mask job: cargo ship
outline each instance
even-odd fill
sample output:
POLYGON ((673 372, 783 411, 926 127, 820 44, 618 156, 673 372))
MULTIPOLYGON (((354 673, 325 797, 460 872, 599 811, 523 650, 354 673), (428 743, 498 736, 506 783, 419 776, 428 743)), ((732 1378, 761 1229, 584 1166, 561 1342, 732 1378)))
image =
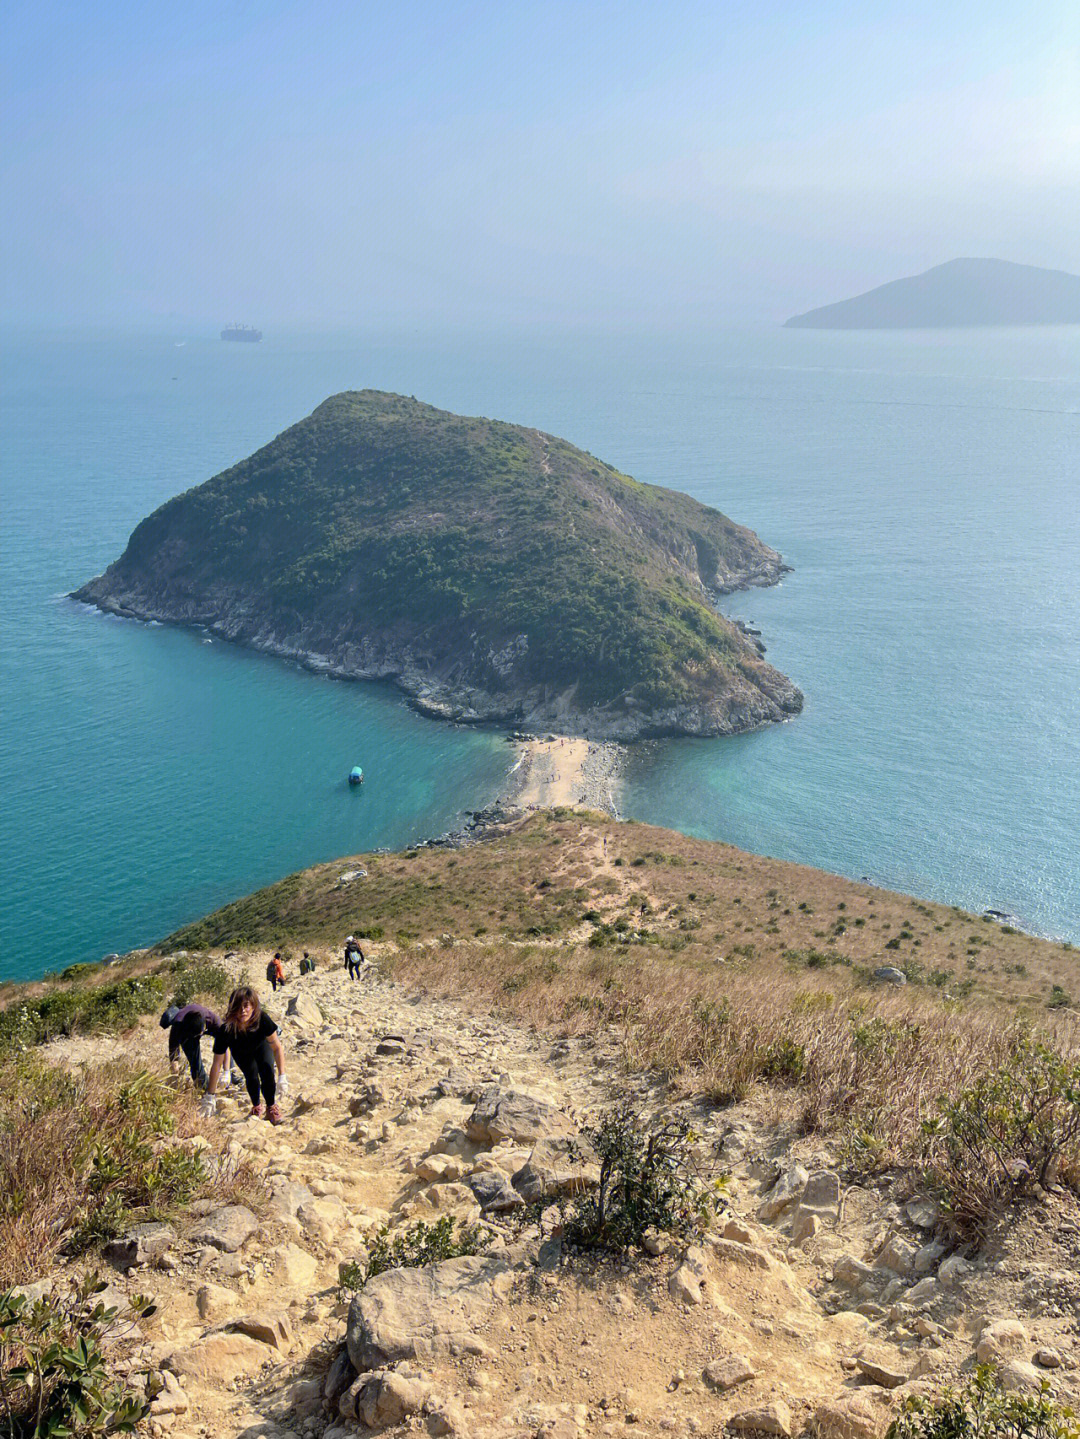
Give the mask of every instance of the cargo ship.
POLYGON ((226 341, 257 342, 262 340, 262 332, 254 327, 236 324, 232 324, 225 327, 221 332, 221 340, 226 341))

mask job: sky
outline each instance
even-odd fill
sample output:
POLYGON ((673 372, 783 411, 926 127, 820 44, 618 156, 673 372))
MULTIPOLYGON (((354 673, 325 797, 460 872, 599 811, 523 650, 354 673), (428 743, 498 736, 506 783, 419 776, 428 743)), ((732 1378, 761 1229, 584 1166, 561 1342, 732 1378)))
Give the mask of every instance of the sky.
POLYGON ((732 320, 774 321, 961 255, 991 256, 1080 273, 1080 6, 1073 0, 958 3, 954 0, 798 0, 571 0, 345 0, 187 0, 184 5, 9 0, 2 42, 2 316, 20 324, 256 323, 348 328, 358 324, 691 327, 732 320))

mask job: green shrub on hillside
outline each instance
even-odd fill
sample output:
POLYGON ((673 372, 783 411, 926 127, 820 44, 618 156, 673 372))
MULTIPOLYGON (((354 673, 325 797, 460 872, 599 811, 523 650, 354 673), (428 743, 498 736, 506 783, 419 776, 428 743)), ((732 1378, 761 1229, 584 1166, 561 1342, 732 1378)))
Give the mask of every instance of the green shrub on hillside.
POLYGON ((222 1002, 231 988, 230 976, 220 966, 197 958, 178 960, 149 973, 99 985, 78 977, 65 988, 55 988, 36 998, 13 1003, 0 1012, 0 1059, 56 1038, 79 1033, 112 1032, 128 1029, 143 1015, 158 1012, 171 998, 180 1005, 198 996, 222 1002))
POLYGON ((9 1439, 95 1439, 107 1435, 133 1432, 150 1411, 143 1391, 133 1386, 128 1378, 111 1373, 109 1365, 118 1336, 115 1309, 106 1307, 97 1297, 105 1286, 93 1276, 31 1304, 22 1294, 0 1293, 0 1409, 9 1439))
POLYGON ((699 1171, 692 1145, 693 1134, 689 1125, 678 1118, 650 1128, 627 1102, 608 1111, 594 1128, 584 1130, 584 1136, 599 1157, 599 1185, 575 1199, 565 1233, 570 1243, 620 1254, 642 1247, 649 1230, 689 1237, 705 1226, 715 1212, 724 1181, 718 1179, 709 1184, 699 1171))
POLYGON ((969 1380, 958 1390, 947 1388, 936 1397, 909 1396, 904 1402, 899 1415, 890 1426, 886 1439, 1080 1439, 1080 1429, 1075 1412, 1068 1406, 1054 1402, 1046 1386, 1038 1396, 1003 1390, 991 1366, 979 1366, 969 1380))
POLYGON ((1037 1187, 1045 1188, 1060 1178, 1080 1190, 1080 1060, 1068 1059, 1024 1031, 1017 1031, 1009 1063, 973 1083, 957 1095, 938 1098, 938 1115, 923 1122, 923 1162, 927 1179, 940 1196, 949 1222, 960 1232, 982 1233, 1010 1200, 1037 1187))
POLYGON ((392 1236, 389 1226, 383 1226, 374 1237, 366 1263, 354 1262, 339 1265, 339 1288, 343 1293, 356 1292, 377 1275, 391 1269, 424 1267, 444 1260, 478 1254, 489 1237, 478 1227, 456 1222, 452 1215, 446 1215, 431 1225, 420 1219, 405 1230, 392 1236))

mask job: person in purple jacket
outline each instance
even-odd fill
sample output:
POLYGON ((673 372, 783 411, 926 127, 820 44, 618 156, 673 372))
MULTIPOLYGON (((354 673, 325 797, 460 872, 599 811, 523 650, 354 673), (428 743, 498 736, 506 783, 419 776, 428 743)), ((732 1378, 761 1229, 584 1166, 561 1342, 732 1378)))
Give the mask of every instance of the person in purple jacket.
POLYGON ((206 1090, 208 1077, 202 1060, 201 1043, 203 1033, 208 1033, 212 1039, 216 1039, 222 1028, 222 1019, 207 1006, 197 1003, 190 1003, 182 1007, 171 1006, 161 1015, 160 1025, 169 1031, 169 1062, 174 1065, 178 1062, 178 1055, 182 1051, 188 1062, 192 1079, 198 1088, 206 1090))

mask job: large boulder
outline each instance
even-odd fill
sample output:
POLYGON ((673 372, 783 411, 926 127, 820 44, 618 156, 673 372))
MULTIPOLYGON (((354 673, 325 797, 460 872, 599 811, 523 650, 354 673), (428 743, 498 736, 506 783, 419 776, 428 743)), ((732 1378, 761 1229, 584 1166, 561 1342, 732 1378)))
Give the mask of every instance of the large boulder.
POLYGON ((523 1093, 491 1086, 482 1093, 465 1126, 467 1138, 475 1144, 494 1145, 506 1140, 524 1144, 534 1144, 539 1140, 575 1135, 574 1127, 565 1115, 551 1103, 523 1093))
POLYGON ((381 1370, 359 1377, 339 1401, 338 1411, 341 1418, 357 1418, 365 1427, 373 1429, 399 1424, 423 1408, 427 1395, 423 1385, 391 1370, 381 1370))
POLYGON ((512 1177, 512 1184, 526 1202, 533 1203, 578 1193, 599 1184, 599 1166, 592 1148, 570 1136, 538 1140, 525 1164, 512 1177))
POLYGON ((834 1399, 817 1405, 813 1413, 812 1428, 818 1439, 879 1439, 889 1421, 888 1412, 874 1404, 868 1396, 856 1392, 842 1394, 834 1399))
POLYGON ((522 1208, 525 1202, 521 1195, 510 1183, 500 1170, 492 1170, 472 1173, 466 1177, 466 1182, 480 1206, 482 1213, 500 1213, 522 1208))
POLYGON ((792 1414, 786 1403, 778 1399, 755 1408, 744 1410, 731 1416, 728 1422, 728 1427, 737 1432, 758 1433, 779 1436, 779 1439, 791 1439, 792 1432, 792 1414))
POLYGON ((286 1014, 295 1020, 300 1027, 311 1030, 321 1028, 326 1021, 321 1009, 313 997, 304 990, 299 990, 289 998, 286 1008, 286 1014))
POLYGON ((1018 1358, 1025 1355, 1030 1343, 1028 1332, 1018 1320, 1011 1318, 997 1318, 986 1323, 979 1336, 976 1349, 976 1358, 980 1364, 999 1364, 1010 1358, 1018 1358))
POLYGON ((414 1358, 428 1358, 448 1351, 452 1343, 465 1343, 487 1317, 494 1304, 507 1293, 511 1283, 510 1265, 495 1256, 473 1256, 447 1260, 419 1269, 392 1269, 371 1279, 351 1303, 347 1323, 347 1347, 352 1364, 360 1373, 414 1358))

